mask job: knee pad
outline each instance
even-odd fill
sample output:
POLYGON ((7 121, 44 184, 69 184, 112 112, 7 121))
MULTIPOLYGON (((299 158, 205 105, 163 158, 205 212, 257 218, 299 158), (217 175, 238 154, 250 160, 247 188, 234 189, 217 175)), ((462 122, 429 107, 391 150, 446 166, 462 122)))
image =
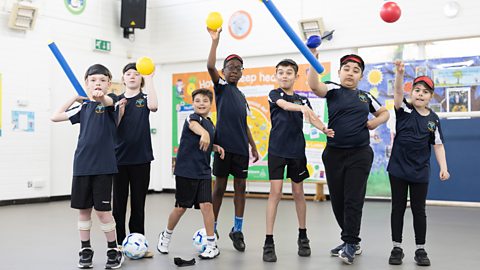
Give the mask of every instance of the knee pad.
POLYGON ((91 220, 83 221, 79 220, 78 223, 78 229, 83 231, 87 231, 91 229, 92 225, 92 221, 91 220))
POLYGON ((116 224, 114 220, 110 221, 112 222, 106 223, 100 223, 100 227, 102 231, 106 233, 108 232, 115 231, 116 227, 116 224))

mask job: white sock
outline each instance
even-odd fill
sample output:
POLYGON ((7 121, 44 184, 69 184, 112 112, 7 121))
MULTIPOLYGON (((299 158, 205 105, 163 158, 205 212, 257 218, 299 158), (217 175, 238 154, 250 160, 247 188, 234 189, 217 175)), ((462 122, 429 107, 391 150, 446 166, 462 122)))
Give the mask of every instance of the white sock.
POLYGON ((211 236, 207 236, 207 245, 210 246, 215 247, 216 245, 215 239, 215 235, 211 236))
POLYGON ((165 237, 170 238, 171 238, 172 234, 173 234, 173 230, 170 230, 166 227, 164 231, 165 232, 164 235, 165 237))
POLYGON ((396 247, 401 248, 402 247, 402 243, 401 242, 397 242, 393 241, 393 247, 396 247))
POLYGON ((424 249, 425 247, 424 243, 423 245, 416 245, 416 248, 419 249, 424 249))

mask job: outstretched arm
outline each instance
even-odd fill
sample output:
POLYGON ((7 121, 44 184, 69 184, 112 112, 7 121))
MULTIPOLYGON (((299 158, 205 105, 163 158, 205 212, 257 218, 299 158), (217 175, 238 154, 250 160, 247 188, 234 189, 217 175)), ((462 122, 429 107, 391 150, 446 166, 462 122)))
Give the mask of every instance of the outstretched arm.
POLYGON ((216 60, 216 53, 219 42, 220 34, 223 28, 219 28, 215 31, 208 28, 207 29, 212 39, 211 47, 210 50, 207 62, 207 69, 212 80, 215 85, 219 80, 220 76, 215 66, 216 60))
POLYGON ((404 96, 403 84, 405 71, 404 64, 402 61, 398 60, 395 61, 396 71, 394 87, 394 103, 395 109, 399 109, 402 105, 404 96))
POLYGON ((438 163, 440 168, 440 171, 439 176, 442 181, 448 180, 450 176, 447 166, 445 149, 443 144, 435 144, 433 148, 434 148, 434 152, 438 163))
MULTIPOLYGON (((328 91, 328 86, 324 83, 319 81, 318 78, 319 74, 318 73, 312 65, 310 65, 308 74, 307 79, 308 84, 311 89, 317 96, 321 97, 325 97, 328 91)), ((318 53, 316 49, 312 48, 310 48, 311 51, 315 56, 318 60, 318 53)))
POLYGON ((51 117, 51 121, 56 122, 67 121, 69 118, 66 112, 75 102, 79 102, 80 104, 84 100, 89 99, 87 97, 75 96, 74 97, 70 99, 61 106, 51 117))

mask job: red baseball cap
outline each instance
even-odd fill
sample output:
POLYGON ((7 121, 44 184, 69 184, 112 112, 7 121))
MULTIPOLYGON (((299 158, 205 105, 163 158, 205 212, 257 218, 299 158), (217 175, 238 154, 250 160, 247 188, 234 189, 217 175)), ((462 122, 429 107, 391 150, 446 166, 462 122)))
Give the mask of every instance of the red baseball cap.
POLYGON ((349 54, 344 56, 340 59, 340 66, 342 66, 348 62, 353 62, 357 63, 360 67, 363 73, 365 66, 363 59, 359 56, 355 54, 349 54))
POLYGON ((434 83, 432 79, 430 77, 426 76, 418 76, 420 77, 416 77, 413 82, 413 86, 414 86, 419 83, 423 82, 425 85, 426 86, 432 91, 434 90, 434 83))
POLYGON ((224 68, 228 62, 234 59, 236 59, 240 61, 243 66, 243 60, 239 55, 233 54, 231 54, 225 58, 224 63, 224 68))

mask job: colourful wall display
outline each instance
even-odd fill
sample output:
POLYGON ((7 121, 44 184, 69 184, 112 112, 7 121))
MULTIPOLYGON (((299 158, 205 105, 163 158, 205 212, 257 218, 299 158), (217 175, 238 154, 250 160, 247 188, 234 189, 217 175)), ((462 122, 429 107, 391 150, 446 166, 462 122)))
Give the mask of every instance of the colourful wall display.
MULTIPOLYGON (((275 71, 275 67, 262 67, 258 68, 249 68, 244 70, 242 79, 239 81, 238 86, 246 96, 250 109, 250 113, 247 120, 258 150, 261 159, 255 163, 250 163, 248 180, 255 181, 264 181, 268 180, 268 170, 267 163, 268 143, 271 126, 268 99, 268 93, 276 87, 274 75, 275 71)), ((213 91, 213 84, 207 72, 196 72, 192 73, 173 74, 172 79, 173 102, 172 111, 173 117, 172 166, 174 166, 175 158, 178 147, 181 131, 184 122, 187 116, 193 112, 191 94, 196 88, 207 88, 213 91)), ((325 179, 324 167, 321 161, 321 155, 326 143, 326 136, 308 123, 304 123, 304 128, 305 138, 307 142, 306 151, 308 162, 308 168, 311 176, 310 181, 325 179)), ((321 119, 326 121, 326 108, 324 99, 319 98, 310 91, 306 82, 308 65, 304 64, 299 66, 299 77, 293 88, 298 89, 297 93, 308 97, 314 110, 321 119)), ((325 70, 324 74, 320 76, 320 80, 330 80, 330 63, 323 63, 325 70)), ((211 119, 216 123, 216 109, 214 103, 211 112, 211 119)))

